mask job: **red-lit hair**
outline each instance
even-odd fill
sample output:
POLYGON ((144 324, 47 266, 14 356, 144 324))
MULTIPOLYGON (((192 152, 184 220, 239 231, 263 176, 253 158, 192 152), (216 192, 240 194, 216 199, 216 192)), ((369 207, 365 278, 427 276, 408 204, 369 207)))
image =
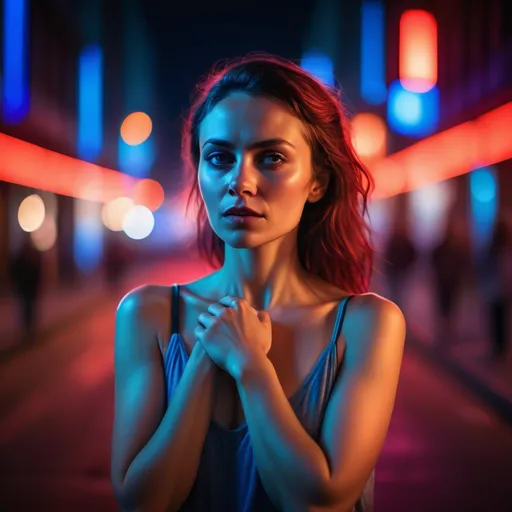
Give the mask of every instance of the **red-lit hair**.
POLYGON ((199 188, 197 171, 200 157, 199 140, 199 127, 204 118, 222 100, 234 92, 243 92, 253 96, 262 96, 279 101, 304 124, 312 154, 313 171, 329 172, 329 185, 323 198, 315 203, 306 203, 299 225, 298 236, 298 249, 300 262, 306 270, 351 293, 363 293, 368 290, 373 264, 373 249, 370 243, 370 229, 365 219, 369 194, 373 187, 372 177, 357 157, 351 143, 347 119, 339 91, 326 87, 293 62, 274 56, 252 54, 222 66, 222 69, 215 68, 197 88, 197 95, 184 124, 182 136, 182 158, 192 180, 192 186, 187 205, 194 203, 197 208, 198 248, 200 255, 214 267, 220 267, 224 261, 224 243, 211 228, 199 188))

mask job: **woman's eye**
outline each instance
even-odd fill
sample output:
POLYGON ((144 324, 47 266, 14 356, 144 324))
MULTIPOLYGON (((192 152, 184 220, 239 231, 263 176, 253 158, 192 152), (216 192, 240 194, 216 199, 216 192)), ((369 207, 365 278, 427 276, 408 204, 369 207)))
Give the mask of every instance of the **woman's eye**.
MULTIPOLYGON (((205 160, 213 166, 221 168, 222 167, 226 167, 235 164, 235 157, 229 154, 221 152, 216 152, 210 154, 205 157, 205 160)), ((257 161, 264 166, 272 167, 276 167, 281 165, 285 162, 286 158, 281 153, 273 152, 262 155, 257 161)))
POLYGON ((273 166, 277 166, 283 164, 286 160, 284 156, 279 153, 269 153, 271 154, 264 155, 262 159, 263 164, 266 165, 273 166))
POLYGON ((212 153, 206 157, 206 160, 213 165, 219 167, 225 166, 231 164, 233 159, 229 155, 222 153, 212 153))

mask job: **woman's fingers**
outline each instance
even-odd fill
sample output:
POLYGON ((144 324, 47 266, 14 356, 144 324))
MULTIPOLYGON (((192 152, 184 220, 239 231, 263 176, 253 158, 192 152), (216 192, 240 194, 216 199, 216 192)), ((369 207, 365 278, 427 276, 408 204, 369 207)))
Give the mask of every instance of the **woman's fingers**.
POLYGON ((198 323, 204 327, 204 328, 208 328, 209 327, 214 323, 215 319, 215 317, 210 314, 206 313, 201 313, 198 318, 198 323))

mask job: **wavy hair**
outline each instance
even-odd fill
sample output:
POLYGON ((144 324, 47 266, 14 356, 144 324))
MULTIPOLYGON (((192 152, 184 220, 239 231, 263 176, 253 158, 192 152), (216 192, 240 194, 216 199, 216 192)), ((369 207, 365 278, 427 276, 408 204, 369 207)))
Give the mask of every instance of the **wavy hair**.
POLYGON ((315 203, 306 203, 298 228, 298 253, 300 262, 306 270, 351 293, 367 292, 372 271, 374 251, 370 242, 370 229, 365 219, 369 195, 373 187, 372 177, 356 155, 351 142, 348 119, 339 90, 325 86, 293 62, 272 55, 252 54, 216 67, 197 86, 190 111, 184 122, 182 136, 182 158, 192 182, 186 210, 193 204, 197 209, 197 243, 200 256, 204 258, 214 267, 219 268, 224 262, 224 243, 211 228, 199 187, 197 171, 200 157, 199 140, 199 129, 202 121, 217 104, 233 92, 243 92, 253 96, 261 96, 277 100, 304 124, 311 151, 314 172, 329 172, 329 182, 325 195, 315 203))

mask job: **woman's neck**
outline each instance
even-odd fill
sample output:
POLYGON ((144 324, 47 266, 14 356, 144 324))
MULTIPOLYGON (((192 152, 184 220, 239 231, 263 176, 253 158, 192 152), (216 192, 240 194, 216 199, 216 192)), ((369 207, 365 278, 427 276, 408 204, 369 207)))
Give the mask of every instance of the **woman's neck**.
POLYGON ((276 250, 270 246, 260 247, 253 249, 235 249, 231 247, 226 247, 225 259, 224 264, 217 274, 217 288, 228 294, 245 298, 255 309, 268 309, 277 305, 282 306, 296 304, 298 296, 304 294, 304 282, 307 277, 307 273, 300 263, 296 249, 284 250, 276 250))

